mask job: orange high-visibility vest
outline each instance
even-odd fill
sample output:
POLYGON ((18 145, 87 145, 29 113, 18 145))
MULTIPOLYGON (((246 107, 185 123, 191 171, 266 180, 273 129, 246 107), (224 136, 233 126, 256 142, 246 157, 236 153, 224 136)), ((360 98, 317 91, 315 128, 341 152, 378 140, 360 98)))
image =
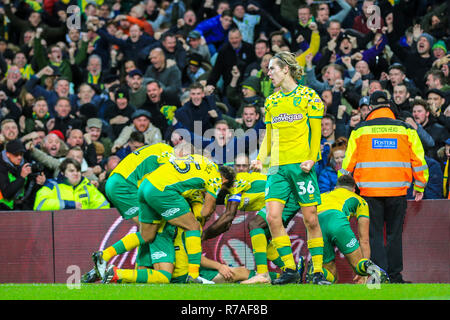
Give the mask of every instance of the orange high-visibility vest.
POLYGON ((364 121, 354 128, 350 136, 344 160, 339 175, 352 173, 362 196, 376 197, 387 196, 401 196, 406 195, 414 177, 414 189, 418 191, 423 192, 429 177, 428 167, 424 158, 424 150, 416 130, 404 122, 395 119, 393 112, 387 107, 380 107, 372 111, 364 121))

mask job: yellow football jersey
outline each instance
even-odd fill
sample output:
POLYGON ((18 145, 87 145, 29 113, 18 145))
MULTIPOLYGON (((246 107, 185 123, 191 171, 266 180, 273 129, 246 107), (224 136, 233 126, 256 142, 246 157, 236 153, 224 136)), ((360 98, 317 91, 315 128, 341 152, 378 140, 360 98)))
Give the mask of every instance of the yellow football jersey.
POLYGON ((332 191, 321 194, 322 204, 317 207, 317 211, 319 214, 324 211, 332 209, 342 211, 347 217, 349 220, 352 216, 357 218, 364 217, 369 218, 369 208, 367 203, 362 197, 351 191, 345 188, 337 188, 332 191))
POLYGON ((229 201, 236 201, 240 202, 237 210, 246 211, 258 211, 265 206, 265 188, 267 176, 258 172, 246 173, 248 172, 242 172, 237 174, 236 173, 236 178, 230 193, 226 196, 225 200, 225 204, 229 201))
POLYGON ((324 112, 324 106, 322 101, 318 94, 312 89, 299 84, 294 90, 289 93, 284 93, 280 90, 267 97, 265 101, 265 123, 272 126, 270 161, 270 166, 298 163, 311 159, 317 159, 317 155, 311 155, 310 141, 311 137, 311 131, 309 119, 314 118, 322 119, 324 112))
POLYGON ((138 185, 143 176, 153 171, 163 163, 167 162, 173 155, 173 148, 169 145, 161 143, 151 145, 147 145, 140 148, 126 156, 116 167, 110 174, 118 173, 134 184, 138 185))
POLYGON ((182 195, 191 190, 197 190, 206 191, 216 198, 222 186, 222 179, 217 165, 205 157, 197 154, 193 154, 182 158, 170 158, 168 162, 162 165, 151 173, 147 174, 144 178, 149 180, 154 187, 161 191, 168 190, 174 190, 182 195))

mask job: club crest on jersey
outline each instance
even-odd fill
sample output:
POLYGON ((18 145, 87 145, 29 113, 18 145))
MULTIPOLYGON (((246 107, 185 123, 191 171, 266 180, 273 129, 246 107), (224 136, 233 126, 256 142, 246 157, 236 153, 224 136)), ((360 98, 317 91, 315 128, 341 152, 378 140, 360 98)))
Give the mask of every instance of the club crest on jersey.
POLYGON ((293 102, 294 106, 296 107, 300 106, 302 98, 301 100, 301 97, 294 97, 293 102))

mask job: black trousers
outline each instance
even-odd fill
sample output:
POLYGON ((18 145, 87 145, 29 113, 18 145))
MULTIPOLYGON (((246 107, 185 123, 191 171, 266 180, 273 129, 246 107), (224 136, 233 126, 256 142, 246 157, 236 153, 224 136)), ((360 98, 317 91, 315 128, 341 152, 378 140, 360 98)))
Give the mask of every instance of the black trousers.
POLYGON ((406 196, 398 196, 396 197, 364 197, 369 206, 370 214, 370 221, 369 234, 371 250, 371 260, 387 272, 392 282, 401 281, 402 277, 401 273, 403 269, 402 236, 404 219, 405 218, 407 205, 406 196), (386 245, 384 239, 384 229, 386 226, 386 245))

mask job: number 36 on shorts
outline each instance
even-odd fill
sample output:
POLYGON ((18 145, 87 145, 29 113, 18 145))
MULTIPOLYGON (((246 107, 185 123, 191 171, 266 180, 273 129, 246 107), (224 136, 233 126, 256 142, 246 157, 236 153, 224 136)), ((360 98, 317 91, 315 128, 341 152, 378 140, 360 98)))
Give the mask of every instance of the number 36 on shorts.
POLYGON ((300 181, 302 182, 297 182, 298 190, 299 190, 298 193, 300 196, 307 194, 305 193, 312 194, 316 191, 314 190, 316 190, 312 181, 308 181, 308 182, 305 188, 305 181, 300 181))

